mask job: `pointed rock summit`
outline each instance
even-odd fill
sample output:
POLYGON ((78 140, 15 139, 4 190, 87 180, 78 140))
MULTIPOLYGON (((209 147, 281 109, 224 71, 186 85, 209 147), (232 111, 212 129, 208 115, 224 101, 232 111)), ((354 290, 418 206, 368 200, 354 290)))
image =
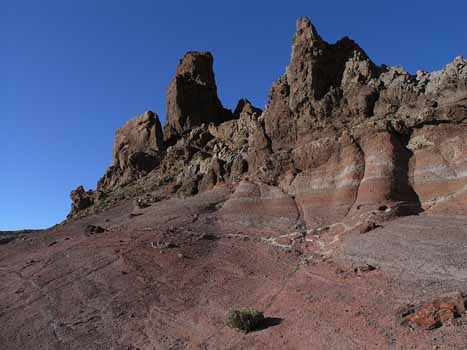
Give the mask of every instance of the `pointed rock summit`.
POLYGON ((187 52, 179 64, 176 71, 176 75, 171 82, 167 90, 167 108, 166 112, 167 120, 164 130, 164 137, 168 144, 172 144, 185 133, 191 130, 191 129, 204 123, 219 123, 231 119, 232 115, 231 111, 224 109, 217 95, 217 88, 213 68, 213 58, 210 52, 187 52))
POLYGON ((366 63, 366 67, 361 67, 360 72, 362 81, 369 78, 374 72, 373 65, 363 50, 354 42, 348 38, 343 38, 333 45, 329 44, 322 39, 313 25, 308 18, 300 18, 297 22, 296 32, 293 40, 291 60, 286 73, 287 82, 291 88, 290 106, 293 111, 298 110, 307 100, 320 100, 335 89, 339 88, 343 83, 344 73, 347 68, 347 64, 354 61, 366 63))
POLYGON ((296 22, 296 30, 293 42, 295 43, 299 41, 313 42, 314 41, 322 41, 322 40, 317 31, 314 25, 313 25, 308 17, 299 17, 296 22))

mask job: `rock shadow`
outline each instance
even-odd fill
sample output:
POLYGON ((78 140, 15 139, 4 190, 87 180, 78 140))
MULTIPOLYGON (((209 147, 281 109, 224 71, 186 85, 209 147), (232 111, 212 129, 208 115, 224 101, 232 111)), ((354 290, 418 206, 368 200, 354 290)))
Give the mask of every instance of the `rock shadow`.
POLYGON ((265 318, 261 325, 256 331, 260 331, 269 328, 280 325, 283 321, 283 319, 282 318, 274 317, 265 317, 265 318))
POLYGON ((403 216, 410 215, 415 215, 423 212, 420 200, 418 195, 411 185, 409 175, 409 164, 410 160, 414 153, 406 147, 411 136, 400 134, 393 132, 391 136, 392 142, 396 150, 394 162, 395 162, 395 172, 391 186, 391 193, 395 200, 403 202, 399 208, 399 214, 403 216))

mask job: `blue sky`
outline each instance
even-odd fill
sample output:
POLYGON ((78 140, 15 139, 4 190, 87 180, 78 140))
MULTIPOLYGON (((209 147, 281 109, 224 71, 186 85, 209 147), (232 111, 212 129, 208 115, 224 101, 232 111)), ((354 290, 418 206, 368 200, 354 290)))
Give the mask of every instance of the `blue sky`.
POLYGON ((283 73, 288 62, 296 17, 309 16, 324 39, 333 43, 346 34, 357 41, 376 63, 403 66, 413 73, 418 69, 439 70, 458 55, 467 56, 466 1, 460 1, 291 1, 195 1, 81 0, 39 1, 3 0, 0 5, 1 54, 0 59, 0 137, 2 144, 0 151, 0 230, 48 227, 64 219, 70 208, 69 191, 81 184, 92 189, 110 163, 114 131, 128 119, 150 109, 165 119, 165 91, 180 58, 189 50, 208 50, 213 53, 219 94, 226 108, 234 108, 238 98, 246 97, 260 107, 264 107, 271 83, 283 73))

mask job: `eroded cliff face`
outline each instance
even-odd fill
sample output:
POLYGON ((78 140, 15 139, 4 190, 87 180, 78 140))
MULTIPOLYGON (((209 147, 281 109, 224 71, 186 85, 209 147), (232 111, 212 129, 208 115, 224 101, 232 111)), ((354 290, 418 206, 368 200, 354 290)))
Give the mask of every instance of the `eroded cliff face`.
POLYGON ((376 66, 361 48, 349 38, 344 38, 333 44, 325 43, 307 17, 297 20, 297 29, 293 41, 291 60, 285 74, 273 84, 265 112, 253 106, 247 99, 241 99, 233 112, 224 108, 218 97, 211 53, 189 51, 181 61, 167 91, 167 120, 163 133, 158 117, 150 112, 129 122, 117 131, 112 165, 101 180, 95 192, 73 191, 74 204, 70 219, 108 208, 122 199, 152 192, 159 199, 173 196, 189 196, 209 190, 216 186, 231 185, 234 193, 222 208, 226 220, 233 220, 241 212, 245 221, 268 224, 285 219, 310 229, 341 223, 343 227, 351 226, 356 217, 361 220, 427 211, 446 212, 467 215, 467 61, 459 56, 442 71, 428 73, 419 71, 415 77, 399 67, 376 66))

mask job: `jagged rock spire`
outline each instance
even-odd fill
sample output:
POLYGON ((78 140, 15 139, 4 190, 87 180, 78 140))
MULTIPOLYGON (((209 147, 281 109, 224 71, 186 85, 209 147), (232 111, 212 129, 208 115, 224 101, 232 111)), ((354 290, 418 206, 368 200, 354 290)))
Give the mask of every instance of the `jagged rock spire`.
MULTIPOLYGON (((286 72, 287 81, 291 88, 290 106, 293 111, 307 100, 321 100, 330 90, 339 88, 342 84, 342 81, 347 64, 349 60, 367 61, 369 66, 373 65, 363 50, 353 41, 347 37, 345 37, 332 46, 321 38, 316 29, 308 18, 303 17, 297 20, 296 28, 296 32, 294 36, 292 48, 291 60, 286 72)), ((363 73, 367 78, 372 75, 371 69, 367 69, 367 71, 363 73)))
POLYGON ((219 123, 232 118, 232 112, 224 108, 217 95, 217 90, 213 68, 213 58, 210 52, 187 52, 179 64, 176 71, 176 75, 171 82, 167 90, 167 98, 166 125, 164 131, 164 138, 168 144, 173 144, 181 135, 195 127, 205 123, 219 123))
POLYGON ((296 22, 296 30, 294 38, 294 43, 303 41, 310 42, 322 41, 322 40, 315 27, 311 22, 308 17, 299 17, 296 22))

